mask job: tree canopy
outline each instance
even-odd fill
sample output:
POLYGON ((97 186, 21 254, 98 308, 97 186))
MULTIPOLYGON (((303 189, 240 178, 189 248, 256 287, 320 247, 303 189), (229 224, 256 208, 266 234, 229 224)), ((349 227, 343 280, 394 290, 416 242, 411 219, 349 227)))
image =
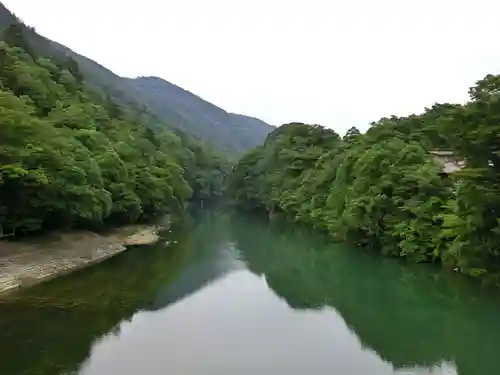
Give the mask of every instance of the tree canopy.
POLYGON ((120 109, 109 96, 102 97, 86 87, 77 64, 73 59, 53 60, 38 55, 27 49, 28 44, 15 24, 3 31, 0 43, 0 234, 29 232, 48 228, 74 226, 93 227, 108 222, 120 224, 145 219, 168 212, 179 213, 189 200, 208 200, 221 195, 229 168, 228 162, 211 151, 206 145, 179 131, 166 130, 155 132, 120 109))
POLYGON ((240 207, 283 215, 292 220, 305 222, 327 232, 337 239, 354 241, 389 255, 408 258, 421 262, 439 262, 446 266, 474 276, 482 276, 490 282, 499 283, 500 269, 500 76, 487 75, 470 89, 470 101, 464 105, 452 104, 437 104, 418 115, 385 118, 373 123, 366 133, 362 135, 357 128, 351 128, 342 139, 332 130, 319 126, 293 123, 281 126, 269 135, 264 145, 248 152, 234 168, 230 184, 233 200, 240 207), (454 155, 465 162, 465 168, 452 174, 445 174, 429 150, 452 150, 454 155))

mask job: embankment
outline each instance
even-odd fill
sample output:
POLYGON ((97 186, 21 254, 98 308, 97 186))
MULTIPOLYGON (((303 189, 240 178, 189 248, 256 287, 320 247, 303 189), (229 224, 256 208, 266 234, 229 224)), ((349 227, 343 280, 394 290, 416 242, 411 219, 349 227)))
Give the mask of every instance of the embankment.
POLYGON ((159 228, 152 226, 131 226, 117 229, 105 234, 100 234, 88 231, 70 231, 50 234, 39 238, 27 240, 0 240, 0 295, 20 288, 33 285, 77 270, 105 260, 126 250, 128 246, 153 244, 159 240, 159 228))

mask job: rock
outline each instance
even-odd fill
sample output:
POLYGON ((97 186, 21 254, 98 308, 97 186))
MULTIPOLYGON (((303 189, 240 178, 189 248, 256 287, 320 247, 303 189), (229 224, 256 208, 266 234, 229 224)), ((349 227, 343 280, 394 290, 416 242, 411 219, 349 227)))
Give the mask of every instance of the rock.
POLYGON ((124 241, 124 246, 130 246, 151 245, 157 243, 160 237, 159 236, 157 228, 145 228, 140 230, 132 235, 128 236, 124 241))

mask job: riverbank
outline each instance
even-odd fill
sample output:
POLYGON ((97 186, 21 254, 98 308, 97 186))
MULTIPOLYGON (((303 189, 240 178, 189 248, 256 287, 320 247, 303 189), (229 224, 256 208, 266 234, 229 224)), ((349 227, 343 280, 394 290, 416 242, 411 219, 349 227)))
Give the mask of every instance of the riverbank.
POLYGON ((103 261, 124 251, 130 246, 153 244, 159 240, 159 228, 154 226, 144 226, 136 225, 116 229, 103 235, 89 231, 73 231, 53 233, 39 238, 20 241, 0 240, 0 295, 21 288, 37 284, 62 275, 67 274, 103 261))

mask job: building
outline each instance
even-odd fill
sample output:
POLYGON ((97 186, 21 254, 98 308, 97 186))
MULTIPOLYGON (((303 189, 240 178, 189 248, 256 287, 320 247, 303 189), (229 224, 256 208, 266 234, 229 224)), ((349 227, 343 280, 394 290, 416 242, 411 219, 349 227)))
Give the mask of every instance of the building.
POLYGON ((448 150, 432 150, 428 152, 433 155, 434 159, 438 165, 442 166, 442 171, 447 174, 453 173, 465 167, 465 161, 454 156, 453 152, 448 150))

